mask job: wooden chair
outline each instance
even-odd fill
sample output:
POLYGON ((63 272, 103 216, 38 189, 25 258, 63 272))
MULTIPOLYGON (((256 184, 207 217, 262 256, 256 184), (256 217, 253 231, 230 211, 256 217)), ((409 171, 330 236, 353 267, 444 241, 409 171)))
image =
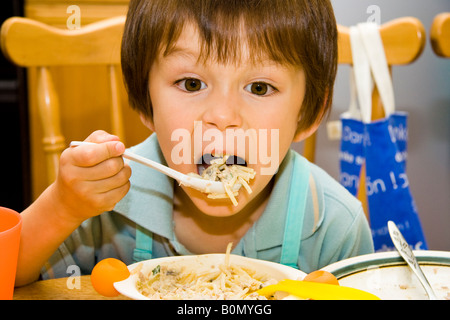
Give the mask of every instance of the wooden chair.
POLYGON ((127 103, 126 95, 122 82, 120 66, 120 51, 125 15, 90 24, 77 30, 62 29, 54 27, 26 18, 14 17, 5 21, 1 30, 1 48, 6 57, 18 66, 28 68, 29 86, 29 104, 32 180, 34 198, 55 179, 61 152, 67 147, 66 138, 80 140, 86 137, 86 132, 91 132, 101 127, 125 140, 124 119, 123 113, 130 107, 122 109, 122 104, 127 103), (92 91, 89 95, 76 85, 84 82, 93 83, 88 85, 92 91), (105 110, 99 108, 103 101, 98 101, 99 110, 94 112, 98 102, 87 102, 85 96, 89 99, 106 100, 105 110), (90 77, 79 73, 82 68, 92 70, 90 77), (101 81, 94 77, 102 71, 105 75, 101 81), (105 124, 104 117, 108 118, 109 112, 110 124, 105 124), (42 161, 46 161, 46 170, 43 170, 42 161), (100 98, 102 89, 105 93, 105 98, 100 98), (38 157, 43 148, 44 156, 38 157), (62 69, 66 70, 64 74, 58 73, 62 69), (80 135, 81 126, 85 130, 80 135), (62 114, 66 120, 63 124, 62 114))
POLYGON ((430 39, 432 47, 434 51, 438 56, 446 58, 450 58, 450 12, 445 12, 447 13, 442 13, 437 15, 434 19, 431 26, 430 35, 430 39))
MULTIPOLYGON (((411 64, 422 54, 426 41, 426 35, 424 27, 420 20, 412 17, 406 17, 393 20, 380 26, 380 32, 384 47, 388 65, 392 70, 392 66, 411 64)), ((338 25, 338 63, 352 65, 352 57, 350 41, 350 29, 344 26, 338 25)), ((372 119, 375 120, 385 117, 384 112, 379 94, 375 85, 372 97, 372 119)), ((313 135, 305 141, 304 148, 304 156, 311 161, 315 161, 316 135, 313 135)), ((367 218, 368 216, 367 198, 365 187, 365 167, 363 166, 361 173, 358 195, 358 198, 362 201, 367 218)))

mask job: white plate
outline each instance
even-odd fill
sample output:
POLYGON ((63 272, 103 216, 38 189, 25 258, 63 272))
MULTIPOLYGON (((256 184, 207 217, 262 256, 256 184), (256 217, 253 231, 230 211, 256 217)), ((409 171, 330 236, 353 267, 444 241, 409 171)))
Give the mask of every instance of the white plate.
MULTIPOLYGON (((230 255, 230 263, 249 268, 259 272, 264 273, 276 280, 290 279, 299 280, 303 279, 306 275, 305 273, 296 269, 287 266, 272 262, 234 255, 230 255)), ((164 263, 176 261, 177 262, 188 263, 192 263, 199 267, 211 268, 211 266, 216 266, 224 263, 225 254, 207 254, 203 255, 198 255, 176 256, 153 259, 140 262, 128 266, 129 270, 131 271, 142 263, 144 268, 148 270, 152 270, 157 266, 164 263)), ((114 286, 118 292, 130 298, 138 300, 148 300, 148 298, 140 293, 136 287, 137 275, 131 275, 130 277, 122 281, 114 283, 114 286)))
MULTIPOLYGON (((340 285, 360 289, 374 294, 384 300, 421 300, 428 299, 428 296, 417 278, 397 252, 382 252, 355 257, 340 261, 330 265, 322 269, 332 273, 338 278, 340 285)), ((437 296, 441 299, 450 299, 450 252, 440 251, 413 251, 421 267, 427 277, 437 296)))

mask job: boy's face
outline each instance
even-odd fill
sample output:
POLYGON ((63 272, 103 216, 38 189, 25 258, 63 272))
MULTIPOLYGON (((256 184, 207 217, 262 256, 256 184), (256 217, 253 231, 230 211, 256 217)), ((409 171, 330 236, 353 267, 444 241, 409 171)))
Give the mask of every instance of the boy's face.
POLYGON ((149 127, 156 132, 163 153, 170 167, 183 173, 198 172, 201 155, 213 153, 235 155, 245 160, 247 165, 256 171, 256 175, 249 184, 253 191, 250 195, 242 187, 237 198, 238 206, 234 207, 229 199, 209 199, 205 194, 190 188, 182 187, 191 200, 203 213, 213 216, 229 216, 239 212, 267 186, 287 152, 293 140, 300 140, 305 138, 306 133, 296 135, 299 113, 305 93, 305 76, 301 69, 279 65, 269 60, 253 63, 248 58, 248 50, 243 46, 240 63, 220 64, 211 59, 203 63, 198 61, 200 50, 198 36, 195 27, 186 26, 171 53, 156 60, 150 71, 149 87, 153 110, 153 121, 145 121, 149 127))

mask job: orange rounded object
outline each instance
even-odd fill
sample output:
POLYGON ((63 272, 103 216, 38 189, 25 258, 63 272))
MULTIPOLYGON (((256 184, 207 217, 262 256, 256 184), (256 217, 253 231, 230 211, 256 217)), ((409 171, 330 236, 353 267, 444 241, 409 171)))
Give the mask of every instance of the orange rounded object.
POLYGON ((310 273, 302 280, 304 281, 315 282, 339 285, 339 283, 337 279, 332 273, 325 271, 321 270, 317 270, 310 273))
POLYGON ((121 261, 117 259, 113 258, 107 258, 97 263, 93 269, 91 275, 91 282, 95 290, 100 294, 107 297, 114 297, 119 295, 119 293, 114 287, 114 282, 122 281, 129 277, 130 273, 126 265, 121 261))

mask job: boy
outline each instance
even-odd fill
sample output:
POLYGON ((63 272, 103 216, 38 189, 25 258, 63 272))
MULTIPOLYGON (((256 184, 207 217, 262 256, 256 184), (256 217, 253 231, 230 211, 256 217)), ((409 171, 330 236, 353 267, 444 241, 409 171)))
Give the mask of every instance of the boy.
POLYGON ((132 107, 140 113, 142 121, 154 134, 132 151, 184 173, 198 173, 208 165, 211 156, 231 155, 233 160, 254 170, 257 176, 249 182, 251 193, 240 189, 236 207, 227 199, 209 199, 205 193, 183 186, 164 175, 138 164, 124 163, 121 157, 125 147, 117 138, 101 131, 94 132, 87 140, 98 144, 71 148, 63 151, 57 180, 23 214, 23 231, 16 283, 20 285, 37 279, 42 270, 42 277, 67 276, 67 266, 78 265, 83 273, 90 273, 96 262, 107 257, 115 257, 129 264, 136 261, 170 255, 224 252, 228 243, 234 243, 233 253, 287 264, 309 272, 350 256, 373 252, 371 235, 360 204, 335 181, 321 170, 290 149, 291 141, 301 141, 313 133, 330 108, 337 62, 337 32, 331 4, 327 1, 287 1, 131 0, 122 45, 122 68, 132 107))

